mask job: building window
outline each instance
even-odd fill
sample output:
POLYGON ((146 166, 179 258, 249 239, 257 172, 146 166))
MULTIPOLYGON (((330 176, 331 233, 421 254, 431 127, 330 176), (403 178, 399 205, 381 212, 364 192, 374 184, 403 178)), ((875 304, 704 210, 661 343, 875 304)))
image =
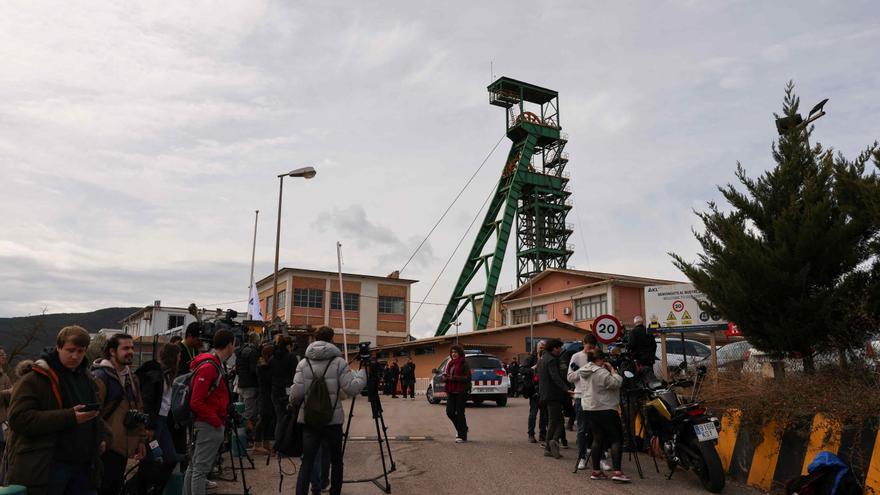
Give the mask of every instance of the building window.
POLYGON ((607 296, 603 294, 595 296, 578 299, 574 300, 575 308, 575 321, 591 320, 607 312, 607 296))
POLYGON ((272 306, 273 296, 269 295, 266 299, 266 306, 265 311, 267 315, 274 315, 274 312, 271 310, 272 306))
POLYGON ((298 289, 294 289, 294 306, 298 307, 313 308, 323 308, 323 299, 324 291, 320 289, 298 289))
POLYGON ((184 325, 185 321, 185 315, 168 315, 168 330, 184 325))
POLYGON ((286 298, 286 291, 280 291, 278 294, 278 300, 276 308, 276 310, 282 310, 285 308, 286 298))
MULTIPOLYGON (((345 311, 359 312, 359 294, 353 293, 344 293, 345 311)), ((330 310, 338 310, 342 309, 339 298, 339 292, 331 292, 330 310)))
POLYGON ((405 299, 400 297, 386 296, 379 296, 378 301, 378 313, 395 314, 405 314, 405 299))
MULTIPOLYGON (((511 314, 514 325, 518 324, 529 323, 530 308, 512 310, 511 314)), ((547 318, 547 310, 545 305, 535 306, 531 308, 531 312, 534 321, 545 321, 547 318)))

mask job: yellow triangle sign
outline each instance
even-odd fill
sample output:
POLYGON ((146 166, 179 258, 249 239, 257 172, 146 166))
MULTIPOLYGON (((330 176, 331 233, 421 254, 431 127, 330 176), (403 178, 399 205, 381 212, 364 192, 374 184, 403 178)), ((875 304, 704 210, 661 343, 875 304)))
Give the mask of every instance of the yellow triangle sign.
POLYGON ((667 321, 673 321, 678 320, 673 312, 669 312, 668 316, 667 317, 667 321))
POLYGON ((689 314, 687 310, 685 310, 682 316, 682 320, 691 320, 691 316, 689 314))

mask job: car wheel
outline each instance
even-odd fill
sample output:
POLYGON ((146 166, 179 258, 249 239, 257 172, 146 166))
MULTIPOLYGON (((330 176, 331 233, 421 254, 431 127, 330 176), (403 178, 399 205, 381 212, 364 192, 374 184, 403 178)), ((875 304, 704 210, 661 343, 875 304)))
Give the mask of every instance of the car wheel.
POLYGON ((505 396, 504 398, 498 399, 496 401, 496 405, 499 407, 505 407, 507 403, 507 399, 505 396))
POLYGON ((432 388, 433 387, 429 386, 426 391, 426 398, 429 403, 435 405, 440 403, 440 400, 434 397, 433 393, 432 388))
POLYGON ((473 399, 473 403, 478 406, 483 404, 484 400, 485 399, 473 399))

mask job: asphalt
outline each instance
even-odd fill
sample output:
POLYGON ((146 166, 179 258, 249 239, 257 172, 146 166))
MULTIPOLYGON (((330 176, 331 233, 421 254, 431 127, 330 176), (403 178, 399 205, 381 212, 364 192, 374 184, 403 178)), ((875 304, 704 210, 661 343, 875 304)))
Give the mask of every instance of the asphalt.
MULTIPOLYGON (((563 460, 544 457, 542 449, 536 444, 527 444, 526 427, 529 403, 523 399, 511 399, 506 407, 500 408, 490 404, 468 407, 469 441, 464 444, 454 444, 454 430, 445 415, 445 405, 429 405, 422 396, 414 401, 381 397, 389 437, 405 437, 390 442, 396 471, 389 476, 392 494, 416 494, 549 493, 564 494, 600 491, 604 494, 638 494, 672 492, 681 495, 706 493, 695 476, 688 472, 677 472, 671 481, 666 479, 667 470, 661 461, 659 475, 647 455, 640 458, 646 479, 639 479, 635 466, 625 453, 623 469, 634 481, 623 485, 607 481, 591 481, 585 471, 572 473, 575 461, 574 432, 566 432, 573 449, 562 450, 563 460), (406 437, 429 436, 429 440, 406 439, 406 437)), ((350 440, 345 458, 345 479, 367 478, 382 474, 378 443, 374 440, 350 440)), ((279 493, 279 463, 273 458, 267 467, 266 456, 256 456, 256 469, 244 471, 252 494, 279 493)), ((360 396, 356 403, 351 431, 352 438, 376 436, 376 430, 368 402, 360 396)), ((280 466, 285 472, 282 485, 282 493, 293 493, 298 462, 285 459, 280 466)), ((382 490, 370 483, 347 484, 342 488, 345 494, 380 494, 382 490)), ((760 493, 752 489, 729 481, 723 493, 731 495, 760 493)), ((216 493, 243 493, 239 484, 221 483, 216 493)))

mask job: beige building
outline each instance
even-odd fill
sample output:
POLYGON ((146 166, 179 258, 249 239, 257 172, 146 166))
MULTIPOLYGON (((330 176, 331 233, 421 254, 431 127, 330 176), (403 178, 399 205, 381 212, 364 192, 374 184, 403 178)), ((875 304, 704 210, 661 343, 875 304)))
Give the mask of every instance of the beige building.
MULTIPOLYGON (((410 289, 415 280, 367 275, 343 273, 345 318, 349 347, 353 348, 360 342, 370 342, 374 346, 388 345, 409 340, 410 330, 410 289)), ((325 325, 342 330, 342 305, 340 300, 338 273, 294 268, 281 268, 278 274, 278 297, 275 314, 294 328, 309 330, 325 325)), ((266 322, 272 319, 272 274, 256 282, 261 305, 266 322)), ((342 333, 337 331, 336 343, 342 344, 342 333)))

